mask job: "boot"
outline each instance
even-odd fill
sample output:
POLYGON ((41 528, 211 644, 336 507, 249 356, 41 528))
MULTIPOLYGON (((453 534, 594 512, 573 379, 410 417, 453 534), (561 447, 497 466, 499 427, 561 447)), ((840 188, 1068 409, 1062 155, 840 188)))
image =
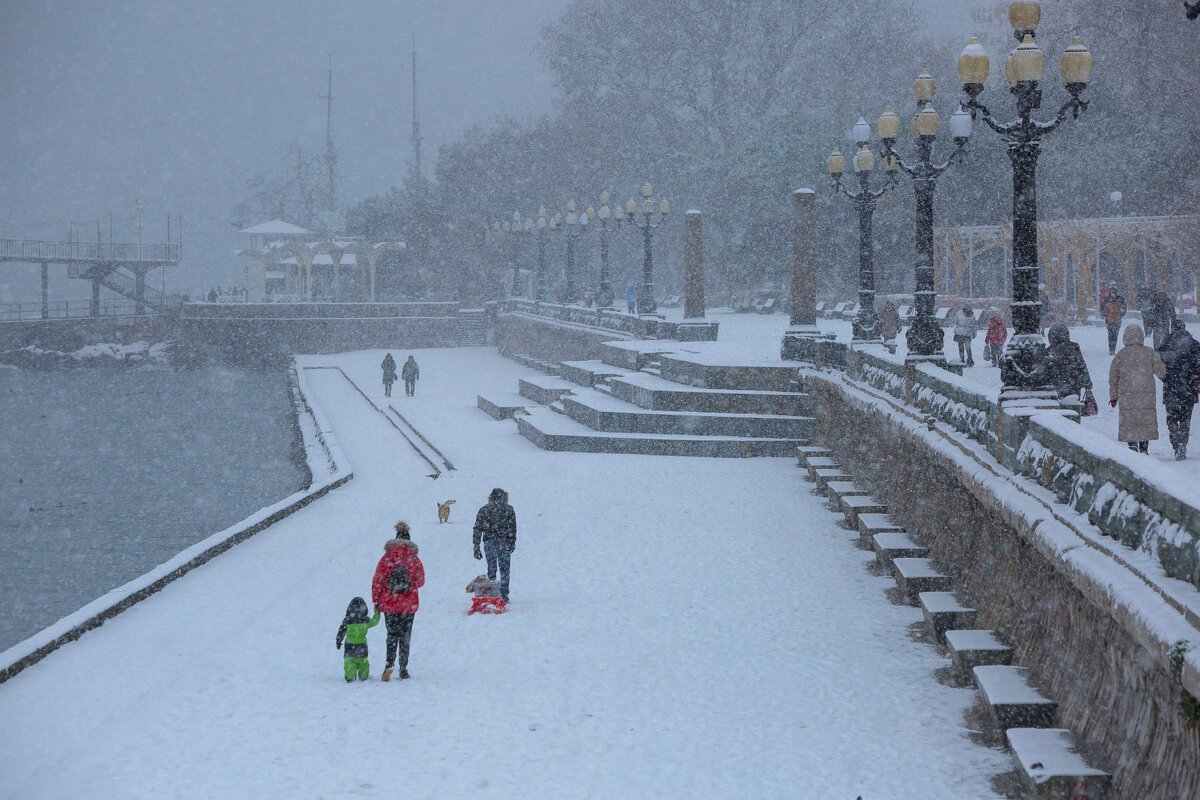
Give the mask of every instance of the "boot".
POLYGON ((1186 460, 1186 444, 1180 444, 1175 447, 1175 457, 1177 461, 1181 461, 1186 460))
POLYGON ((393 671, 392 667, 387 666, 382 673, 381 678, 382 681, 386 682, 390 681, 391 676, 393 671))
POLYGON ((410 678, 409 672, 408 672, 407 668, 401 668, 399 673, 399 677, 401 680, 410 678))

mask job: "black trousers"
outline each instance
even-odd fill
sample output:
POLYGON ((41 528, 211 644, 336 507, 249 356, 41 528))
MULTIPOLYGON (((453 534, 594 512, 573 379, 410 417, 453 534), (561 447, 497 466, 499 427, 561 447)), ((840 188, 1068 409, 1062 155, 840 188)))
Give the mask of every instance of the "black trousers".
POLYGON ((407 378, 405 380, 405 388, 407 396, 413 396, 415 392, 415 386, 416 380, 407 378))
POLYGON ((406 669, 409 660, 412 629, 415 613, 385 613, 384 617, 387 634, 386 643, 386 667, 390 668, 396 664, 398 654, 400 669, 406 669))
POLYGON ((1166 419, 1170 442, 1175 449, 1187 445, 1190 435, 1191 420, 1194 404, 1185 404, 1181 406, 1171 406, 1167 407, 1166 419))
POLYGON ((1110 352, 1110 354, 1115 352, 1119 333, 1121 326, 1121 321, 1114 322, 1106 321, 1106 324, 1108 336, 1108 345, 1110 352))

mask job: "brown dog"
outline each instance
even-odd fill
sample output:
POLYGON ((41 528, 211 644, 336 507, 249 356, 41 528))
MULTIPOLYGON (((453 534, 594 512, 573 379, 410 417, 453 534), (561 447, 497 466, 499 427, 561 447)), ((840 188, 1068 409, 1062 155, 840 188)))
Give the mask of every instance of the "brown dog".
POLYGON ((437 504, 438 508, 438 515, 439 523, 444 523, 448 522, 450 514, 450 505, 454 504, 456 500, 449 500, 444 503, 437 504))

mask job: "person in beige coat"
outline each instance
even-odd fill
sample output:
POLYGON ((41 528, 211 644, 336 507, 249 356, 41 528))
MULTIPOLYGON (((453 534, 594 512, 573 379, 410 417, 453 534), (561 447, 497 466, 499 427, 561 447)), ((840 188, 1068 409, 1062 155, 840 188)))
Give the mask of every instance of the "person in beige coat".
POLYGON ((1109 370, 1110 406, 1120 406, 1118 440, 1126 442, 1134 452, 1148 453, 1149 440, 1159 439, 1157 417, 1157 392, 1154 378, 1164 379, 1166 372, 1165 364, 1156 350, 1144 345, 1145 335, 1140 325, 1132 324, 1125 328, 1122 339, 1124 346, 1115 356, 1109 370))

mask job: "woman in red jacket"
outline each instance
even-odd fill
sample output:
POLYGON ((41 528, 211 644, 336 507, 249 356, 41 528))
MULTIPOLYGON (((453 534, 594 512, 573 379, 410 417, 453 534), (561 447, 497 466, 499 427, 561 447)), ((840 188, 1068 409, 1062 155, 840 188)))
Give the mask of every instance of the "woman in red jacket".
POLYGON ((385 543, 385 552, 377 564, 372 583, 372 597, 376 610, 384 613, 387 634, 386 645, 386 665, 381 677, 383 681, 389 681, 399 654, 400 679, 410 678, 407 668, 413 620, 419 605, 419 588, 425 584, 424 568, 417 555, 418 547, 410 540, 409 525, 401 520, 395 525, 396 537, 385 543), (407 584, 406 591, 393 591, 398 581, 400 585, 407 584))
POLYGON ((990 319, 985 338, 985 352, 993 366, 999 367, 999 362, 1007 336, 1007 330, 1000 313, 996 312, 990 319))

